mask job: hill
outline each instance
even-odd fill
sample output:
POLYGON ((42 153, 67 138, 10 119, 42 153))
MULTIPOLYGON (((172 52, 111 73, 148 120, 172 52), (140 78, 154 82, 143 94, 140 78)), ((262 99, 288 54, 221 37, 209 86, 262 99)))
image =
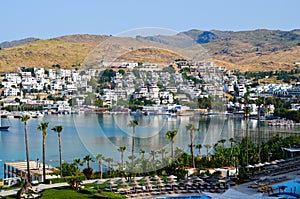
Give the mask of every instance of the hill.
POLYGON ((0 49, 7 48, 9 48, 25 44, 39 39, 35 38, 25 38, 25 39, 10 41, 8 41, 0 43, 0 49))
POLYGON ((209 31, 195 30, 190 30, 171 36, 157 35, 146 37, 140 37, 134 38, 97 35, 69 35, 47 40, 34 40, 24 44, 0 50, 0 71, 14 71, 20 66, 50 67, 57 64, 63 67, 78 67, 79 65, 94 66, 99 67, 99 63, 106 61, 123 61, 130 60, 138 62, 154 62, 167 63, 179 58, 213 60, 218 64, 223 65, 231 69, 252 70, 250 71, 265 70, 289 70, 298 67, 294 62, 300 62, 300 30, 285 31, 275 30, 263 30, 241 31, 236 32, 230 31, 223 31, 213 30, 209 31))
POLYGON ((209 56, 216 62, 224 65, 231 69, 235 68, 243 70, 280 70, 278 69, 289 70, 297 66, 293 63, 300 61, 299 55, 300 41, 300 30, 285 31, 275 30, 264 30, 240 31, 236 32, 230 31, 223 31, 213 30, 209 31, 195 30, 196 29, 180 33, 174 36, 169 36, 163 37, 159 36, 145 37, 145 39, 169 44, 179 35, 183 34, 191 38, 195 42, 202 45, 202 47, 209 51, 209 56))
POLYGON ((0 52, 0 71, 16 71, 18 66, 40 67, 50 68, 53 65, 59 64, 63 67, 67 67, 76 66, 83 62, 85 57, 94 47, 93 45, 66 42, 55 39, 51 39, 49 40, 38 40, 19 46, 10 48, 2 49, 0 52))

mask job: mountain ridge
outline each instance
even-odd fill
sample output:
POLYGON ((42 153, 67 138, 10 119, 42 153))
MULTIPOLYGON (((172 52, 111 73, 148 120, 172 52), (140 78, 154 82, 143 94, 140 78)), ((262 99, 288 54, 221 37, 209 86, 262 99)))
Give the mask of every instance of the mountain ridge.
POLYGON ((80 66, 90 56, 91 52, 97 51, 99 57, 106 55, 104 50, 97 50, 99 46, 105 49, 107 48, 111 54, 117 54, 118 49, 128 50, 120 60, 126 59, 143 63, 147 56, 152 56, 148 53, 155 53, 149 60, 154 61, 157 56, 157 61, 166 62, 181 56, 181 49, 194 53, 201 48, 207 51, 205 56, 211 60, 223 65, 230 69, 251 70, 290 70, 299 67, 295 63, 300 61, 300 29, 296 29, 288 31, 260 29, 247 31, 235 31, 201 30, 193 29, 170 36, 158 35, 145 37, 129 38, 122 38, 120 43, 109 44, 112 46, 101 46, 107 42, 119 38, 114 36, 82 34, 67 35, 45 40, 38 39, 8 48, 2 48, 0 51, 0 71, 15 71, 19 66, 50 67, 53 65, 59 64, 64 67, 80 66), (141 46, 146 45, 154 49, 146 50, 141 46), (162 50, 167 47, 167 51, 162 50), (131 44, 137 46, 130 46, 131 44))

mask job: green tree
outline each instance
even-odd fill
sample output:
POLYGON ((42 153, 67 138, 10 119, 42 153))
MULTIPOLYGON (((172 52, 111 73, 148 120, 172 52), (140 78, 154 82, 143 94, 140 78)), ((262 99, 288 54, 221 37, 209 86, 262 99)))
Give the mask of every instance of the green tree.
POLYGON ((199 130, 193 125, 195 124, 189 123, 186 127, 187 131, 189 131, 190 137, 190 150, 192 158, 192 165, 194 169, 195 167, 194 152, 194 131, 199 130))
POLYGON ((100 154, 97 154, 96 158, 98 162, 100 175, 100 179, 102 179, 103 169, 103 159, 104 159, 103 155, 99 153, 100 154))
POLYGON ((60 173, 61 177, 63 176, 62 173, 62 152, 61 137, 61 133, 63 129, 63 126, 55 126, 55 127, 50 130, 52 130, 57 133, 58 137, 59 149, 59 153, 60 169, 60 173))
POLYGON ((166 138, 170 140, 172 145, 171 146, 171 150, 172 160, 174 163, 175 158, 174 153, 174 146, 175 138, 177 134, 177 130, 170 131, 170 129, 166 134, 166 138))
POLYGON ((249 145, 248 147, 249 143, 248 144, 249 140, 248 142, 249 137, 248 139, 249 136, 248 134, 249 122, 249 117, 251 110, 252 109, 248 106, 246 106, 245 108, 244 106, 244 111, 246 122, 246 165, 249 165, 249 153, 248 149, 249 145))
POLYGON ((42 154, 43 158, 42 157, 43 161, 43 180, 45 183, 46 177, 46 140, 48 124, 50 123, 46 122, 41 122, 38 126, 38 131, 39 129, 42 133, 42 152, 43 150, 42 154))
POLYGON ((152 158, 152 162, 154 163, 155 162, 155 158, 157 155, 157 151, 152 150, 150 151, 150 155, 152 158))
POLYGON ((90 168, 90 162, 94 162, 94 160, 90 155, 86 155, 83 159, 83 161, 87 163, 87 168, 90 168))
POLYGON ((111 69, 107 69, 103 71, 102 71, 100 75, 100 78, 99 83, 101 83, 110 82, 112 77, 115 77, 116 76, 116 72, 111 69))
POLYGON ((79 166, 83 166, 83 162, 79 159, 81 158, 77 158, 73 160, 73 163, 76 168, 79 169, 79 166))
POLYGON ((197 149, 198 149, 199 158, 201 155, 201 151, 202 145, 201 144, 197 144, 195 147, 197 149))
POLYGON ((120 146, 118 149, 118 150, 121 154, 121 163, 123 169, 124 167, 124 153, 126 149, 126 146, 120 146))
POLYGON ((108 163, 108 167, 110 175, 111 175, 111 169, 112 171, 111 167, 111 163, 113 162, 113 159, 111 158, 107 158, 104 160, 108 163))
POLYGON ((125 75, 125 70, 121 69, 117 71, 119 72, 119 73, 123 75, 125 75))
POLYGON ((132 141, 132 156, 131 154, 132 158, 132 163, 131 161, 132 165, 132 170, 134 166, 134 154, 135 140, 136 126, 138 126, 138 124, 139 124, 137 120, 131 120, 128 125, 129 128, 130 126, 133 130, 132 141))
POLYGON ((209 154, 209 150, 212 146, 208 144, 205 144, 204 147, 206 148, 206 152, 207 158, 208 160, 209 154))
POLYGON ((96 98, 94 102, 95 106, 99 107, 103 107, 103 100, 99 98, 96 98))
POLYGON ((31 175, 29 161, 29 157, 28 142, 28 137, 27 126, 27 122, 31 117, 29 115, 25 115, 21 117, 21 122, 25 123, 24 124, 25 140, 25 147, 26 155, 27 171, 28 174, 27 178, 28 182, 31 182, 31 175))
POLYGON ((264 103, 264 100, 260 98, 259 97, 256 101, 255 99, 255 104, 257 105, 257 109, 258 123, 258 159, 260 163, 261 161, 261 143, 260 145, 261 139, 260 123, 260 117, 261 107, 264 103))

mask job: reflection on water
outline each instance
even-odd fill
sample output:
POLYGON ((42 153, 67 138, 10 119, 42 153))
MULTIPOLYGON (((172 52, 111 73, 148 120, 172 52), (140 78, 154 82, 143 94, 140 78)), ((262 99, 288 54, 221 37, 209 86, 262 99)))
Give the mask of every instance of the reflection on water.
MULTIPOLYGON (((139 149, 145 150, 146 155, 152 150, 157 151, 164 149, 170 152, 171 142, 164 137, 168 130, 179 130, 175 140, 175 147, 179 147, 187 151, 190 142, 189 134, 186 130, 187 124, 194 123, 195 127, 199 129, 195 134, 195 144, 207 144, 214 145, 218 140, 223 139, 227 140, 232 137, 239 141, 245 135, 246 124, 244 118, 228 118, 224 116, 200 117, 183 116, 177 117, 171 117, 162 115, 152 116, 154 115, 136 117, 126 114, 94 114, 86 115, 67 115, 63 116, 49 115, 41 119, 33 119, 29 120, 28 124, 30 159, 32 160, 41 159, 42 135, 37 129, 38 124, 43 121, 49 122, 46 153, 48 163, 52 165, 58 165, 58 147, 57 134, 49 129, 57 125, 62 125, 64 129, 61 136, 63 151, 63 160, 70 162, 76 158, 82 158, 89 153, 95 157, 99 152, 106 157, 110 157, 117 161, 120 159, 120 153, 116 150, 121 146, 126 146, 125 158, 129 156, 131 150, 132 128, 128 127, 128 123, 134 119, 138 120, 139 124, 136 128, 136 137, 135 141, 136 145, 135 149, 137 157, 139 149)), ((23 125, 18 119, 12 119, 4 122, 10 122, 10 130, 0 132, 0 178, 3 174, 3 162, 8 161, 25 160, 24 132, 23 125)), ((299 127, 289 128, 269 127, 262 122, 261 125, 262 139, 267 140, 278 133, 285 136, 297 133, 299 127)), ((249 135, 253 141, 257 141, 257 120, 249 120, 249 135)), ((206 153, 206 149, 202 148, 201 153, 206 153)), ((225 145, 230 146, 229 141, 225 145)), ((93 163, 95 168, 97 163, 93 163)))

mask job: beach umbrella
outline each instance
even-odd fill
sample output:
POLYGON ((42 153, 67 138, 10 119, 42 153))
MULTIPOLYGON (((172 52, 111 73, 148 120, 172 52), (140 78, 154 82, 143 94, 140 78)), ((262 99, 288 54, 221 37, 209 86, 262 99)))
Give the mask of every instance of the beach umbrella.
POLYGON ((192 179, 193 181, 198 182, 203 182, 203 179, 199 178, 198 176, 194 176, 192 179))
POLYGON ((166 181, 170 183, 173 182, 177 182, 177 180, 175 179, 169 179, 166 181))
POLYGON ((260 163, 256 164, 255 163, 254 167, 261 167, 265 165, 261 163, 260 163))
POLYGON ((111 179, 108 179, 104 182, 108 182, 106 183, 110 182, 114 182, 114 179, 110 178, 111 179))
POLYGON ((278 162, 274 161, 269 162, 274 165, 277 164, 277 163, 278 162))
POLYGON ((193 182, 192 184, 192 181, 188 180, 185 180, 183 184, 186 186, 192 186, 193 182))
POLYGON ((97 180, 92 183, 94 184, 98 184, 99 185, 104 183, 106 181, 97 180))
POLYGON ((176 181, 169 181, 168 184, 169 185, 171 186, 174 191, 174 187, 179 185, 178 184, 176 181))
POLYGON ((106 187, 108 187, 110 188, 111 191, 113 186, 114 187, 119 186, 113 182, 115 181, 109 181, 108 183, 107 181, 106 187))
POLYGON ((137 182, 138 179, 135 177, 134 177, 130 179, 130 182, 137 182))
POLYGON ((252 165, 248 165, 244 168, 248 168, 246 169, 250 168, 254 168, 254 166, 252 165))
POLYGON ((119 179, 118 182, 119 182, 121 186, 127 186, 128 185, 125 179, 123 178, 119 179))
POLYGON ((159 177, 156 175, 150 179, 153 181, 157 181, 161 178, 159 177))
POLYGON ((171 175, 166 178, 168 179, 177 179, 177 176, 173 175, 171 175))
POLYGON ((266 166, 271 164, 272 163, 266 162, 263 164, 266 166))
POLYGON ((150 181, 150 180, 149 176, 146 176, 141 179, 145 181, 150 181))
POLYGON ((209 176, 205 174, 201 177, 205 179, 208 178, 209 178, 209 176))

